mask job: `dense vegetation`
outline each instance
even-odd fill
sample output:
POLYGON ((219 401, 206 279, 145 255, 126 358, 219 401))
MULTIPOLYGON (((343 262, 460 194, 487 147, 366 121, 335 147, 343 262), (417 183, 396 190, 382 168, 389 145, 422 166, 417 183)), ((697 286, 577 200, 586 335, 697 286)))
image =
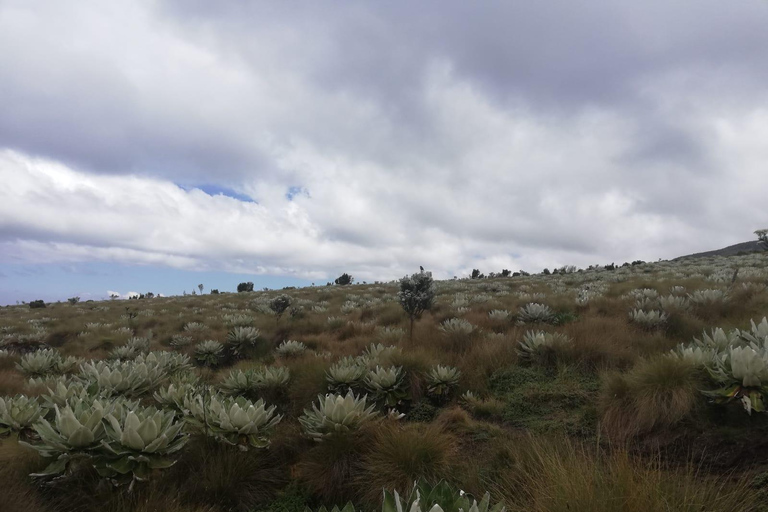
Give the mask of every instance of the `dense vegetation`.
POLYGON ((40 307, 18 306, 0 309, 0 505, 2 511, 300 511, 350 503, 346 510, 409 510, 418 496, 420 509, 466 510, 472 505, 459 489, 478 497, 480 511, 739 511, 766 508, 768 473, 768 425, 764 411, 768 380, 768 255, 755 255, 591 268, 588 272, 567 268, 555 273, 434 282, 423 271, 393 284, 351 285, 351 276, 339 285, 256 293, 248 282, 240 292, 108 302, 69 301, 40 307), (418 479, 420 493, 410 492, 418 479))

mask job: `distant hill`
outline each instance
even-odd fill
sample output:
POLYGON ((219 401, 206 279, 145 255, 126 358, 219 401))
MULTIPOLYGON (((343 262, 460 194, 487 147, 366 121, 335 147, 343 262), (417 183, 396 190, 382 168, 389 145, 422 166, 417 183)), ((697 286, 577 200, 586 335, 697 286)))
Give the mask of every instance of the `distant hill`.
POLYGON ((673 259, 678 260, 691 258, 695 258, 717 256, 733 256, 741 253, 764 252, 764 247, 757 241, 750 241, 737 244, 720 249, 683 256, 673 259))

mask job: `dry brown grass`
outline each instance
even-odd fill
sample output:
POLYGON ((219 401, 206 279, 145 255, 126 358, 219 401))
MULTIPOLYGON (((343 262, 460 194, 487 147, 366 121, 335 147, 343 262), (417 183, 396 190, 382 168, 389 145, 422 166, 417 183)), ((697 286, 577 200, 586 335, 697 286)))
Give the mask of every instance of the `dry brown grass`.
POLYGON ((318 443, 302 454, 301 461, 294 467, 294 475, 317 499, 326 504, 338 504, 342 505, 348 501, 356 500, 358 491, 355 477, 361 472, 361 462, 367 455, 375 435, 376 427, 370 426, 348 434, 335 436, 318 443))
POLYGON ((585 447, 564 440, 538 439, 528 437, 508 442, 502 450, 508 463, 491 487, 494 493, 507 504, 508 510, 519 512, 717 512, 745 512, 755 510, 755 494, 749 490, 747 480, 735 480, 725 477, 712 477, 692 466, 676 471, 669 470, 657 459, 649 461, 634 460, 626 451, 616 450, 607 453, 592 447, 585 447))
POLYGON ((375 435, 369 451, 362 459, 360 471, 354 476, 360 498, 374 508, 380 503, 382 488, 396 490, 402 494, 408 491, 414 482, 421 477, 433 482, 450 477, 452 465, 456 463, 457 441, 455 437, 436 425, 410 424, 401 425, 388 423, 381 426, 375 435))
POLYGON ((26 389, 26 380, 21 372, 14 369, 4 369, 0 371, 0 396, 12 396, 24 392, 26 389))
POLYGON ((701 385, 701 375, 694 367, 676 358, 662 356, 647 360, 642 360, 628 373, 610 373, 605 376, 600 397, 600 408, 602 412, 602 429, 610 438, 622 439, 649 432, 656 428, 670 427, 690 416, 702 400, 699 390, 701 385))
POLYGON ((565 325, 561 330, 573 340, 572 344, 563 346, 561 351, 558 355, 558 360, 565 362, 572 362, 596 369, 605 368, 623 368, 632 364, 642 349, 642 339, 645 335, 634 330, 628 325, 626 320, 624 316, 618 318, 590 317, 583 318, 579 321, 565 325))

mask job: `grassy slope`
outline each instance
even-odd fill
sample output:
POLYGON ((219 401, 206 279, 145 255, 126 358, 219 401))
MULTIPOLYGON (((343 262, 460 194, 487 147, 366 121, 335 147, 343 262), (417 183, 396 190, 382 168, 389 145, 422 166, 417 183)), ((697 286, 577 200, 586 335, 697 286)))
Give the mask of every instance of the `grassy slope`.
MULTIPOLYGON (((66 482, 41 487, 25 475, 41 466, 38 455, 16 444, 13 436, 0 442, 0 496, 11 510, 256 510, 289 511, 350 500, 365 510, 376 509, 381 486, 404 491, 415 477, 444 478, 477 495, 488 489, 512 510, 754 510, 753 501, 760 501, 768 450, 765 415, 746 416, 738 405, 713 406, 699 393, 700 377, 656 362, 657 356, 713 327, 744 327, 768 313, 765 258, 748 257, 646 265, 614 272, 440 283, 437 305, 418 322, 414 339, 380 331, 383 326, 407 331, 407 321, 395 299, 396 284, 286 290, 303 312, 277 320, 260 310, 276 292, 195 296, 71 305, 58 303, 37 311, 21 307, 0 308, 0 324, 6 344, 21 350, 41 342, 58 348, 62 354, 101 360, 132 336, 152 336, 152 350, 176 350, 191 354, 195 343, 209 338, 224 342, 228 329, 223 315, 248 313, 263 336, 245 360, 229 361, 216 370, 199 372, 214 385, 231 371, 266 364, 289 366, 293 379, 278 405, 286 415, 268 450, 244 452, 196 438, 183 451, 177 464, 131 492, 102 485, 91 471, 81 471, 66 482), (390 361, 408 372, 411 398, 399 408, 407 415, 398 424, 375 422, 341 442, 316 443, 303 438, 296 418, 326 388, 325 371, 336 358, 359 355, 371 342, 399 345, 403 353, 390 361), (652 288, 665 295, 673 284, 685 286, 687 292, 709 288, 728 289, 732 300, 673 314, 663 329, 644 330, 627 321, 636 300, 626 294, 638 288, 652 288), (518 343, 529 328, 564 333, 572 340, 531 362, 518 359, 518 343), (455 366, 463 372, 460 385, 447 401, 427 397, 424 374, 437 363, 455 366), (529 301, 548 304, 559 313, 560 325, 517 325, 513 315, 529 301), (285 338, 304 342, 312 352, 290 360, 277 358, 273 350, 285 338), (448 336, 439 329, 441 322, 458 316, 476 327, 472 334, 448 336), (576 305, 576 294, 588 282, 602 291, 585 305, 576 305), (508 310, 513 316, 507 322, 489 318, 491 310, 508 310), (191 344, 179 347, 170 346, 174 335, 189 335, 191 344), (466 405, 458 397, 466 389, 482 398, 466 405), (189 322, 203 323, 202 332, 184 331, 189 322), (743 269, 734 286, 729 279, 735 266, 743 269)), ((0 395, 41 393, 15 367, 19 355, 0 359, 0 395)))

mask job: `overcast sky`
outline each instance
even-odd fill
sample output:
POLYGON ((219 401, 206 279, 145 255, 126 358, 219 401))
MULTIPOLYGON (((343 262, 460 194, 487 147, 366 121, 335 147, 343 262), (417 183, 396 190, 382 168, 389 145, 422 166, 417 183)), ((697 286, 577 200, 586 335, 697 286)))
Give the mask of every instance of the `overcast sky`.
POLYGON ((347 270, 360 281, 396 278, 424 266, 441 278, 466 275, 474 267, 485 272, 667 258, 750 240, 754 230, 768 225, 768 2, 761 0, 534 1, 478 2, 439 0, 414 2, 316 1, 72 1, 0 0, 0 303, 36 298, 103 297, 107 291, 181 293, 206 278, 206 288, 231 289, 247 277, 260 287, 328 281, 347 270))

